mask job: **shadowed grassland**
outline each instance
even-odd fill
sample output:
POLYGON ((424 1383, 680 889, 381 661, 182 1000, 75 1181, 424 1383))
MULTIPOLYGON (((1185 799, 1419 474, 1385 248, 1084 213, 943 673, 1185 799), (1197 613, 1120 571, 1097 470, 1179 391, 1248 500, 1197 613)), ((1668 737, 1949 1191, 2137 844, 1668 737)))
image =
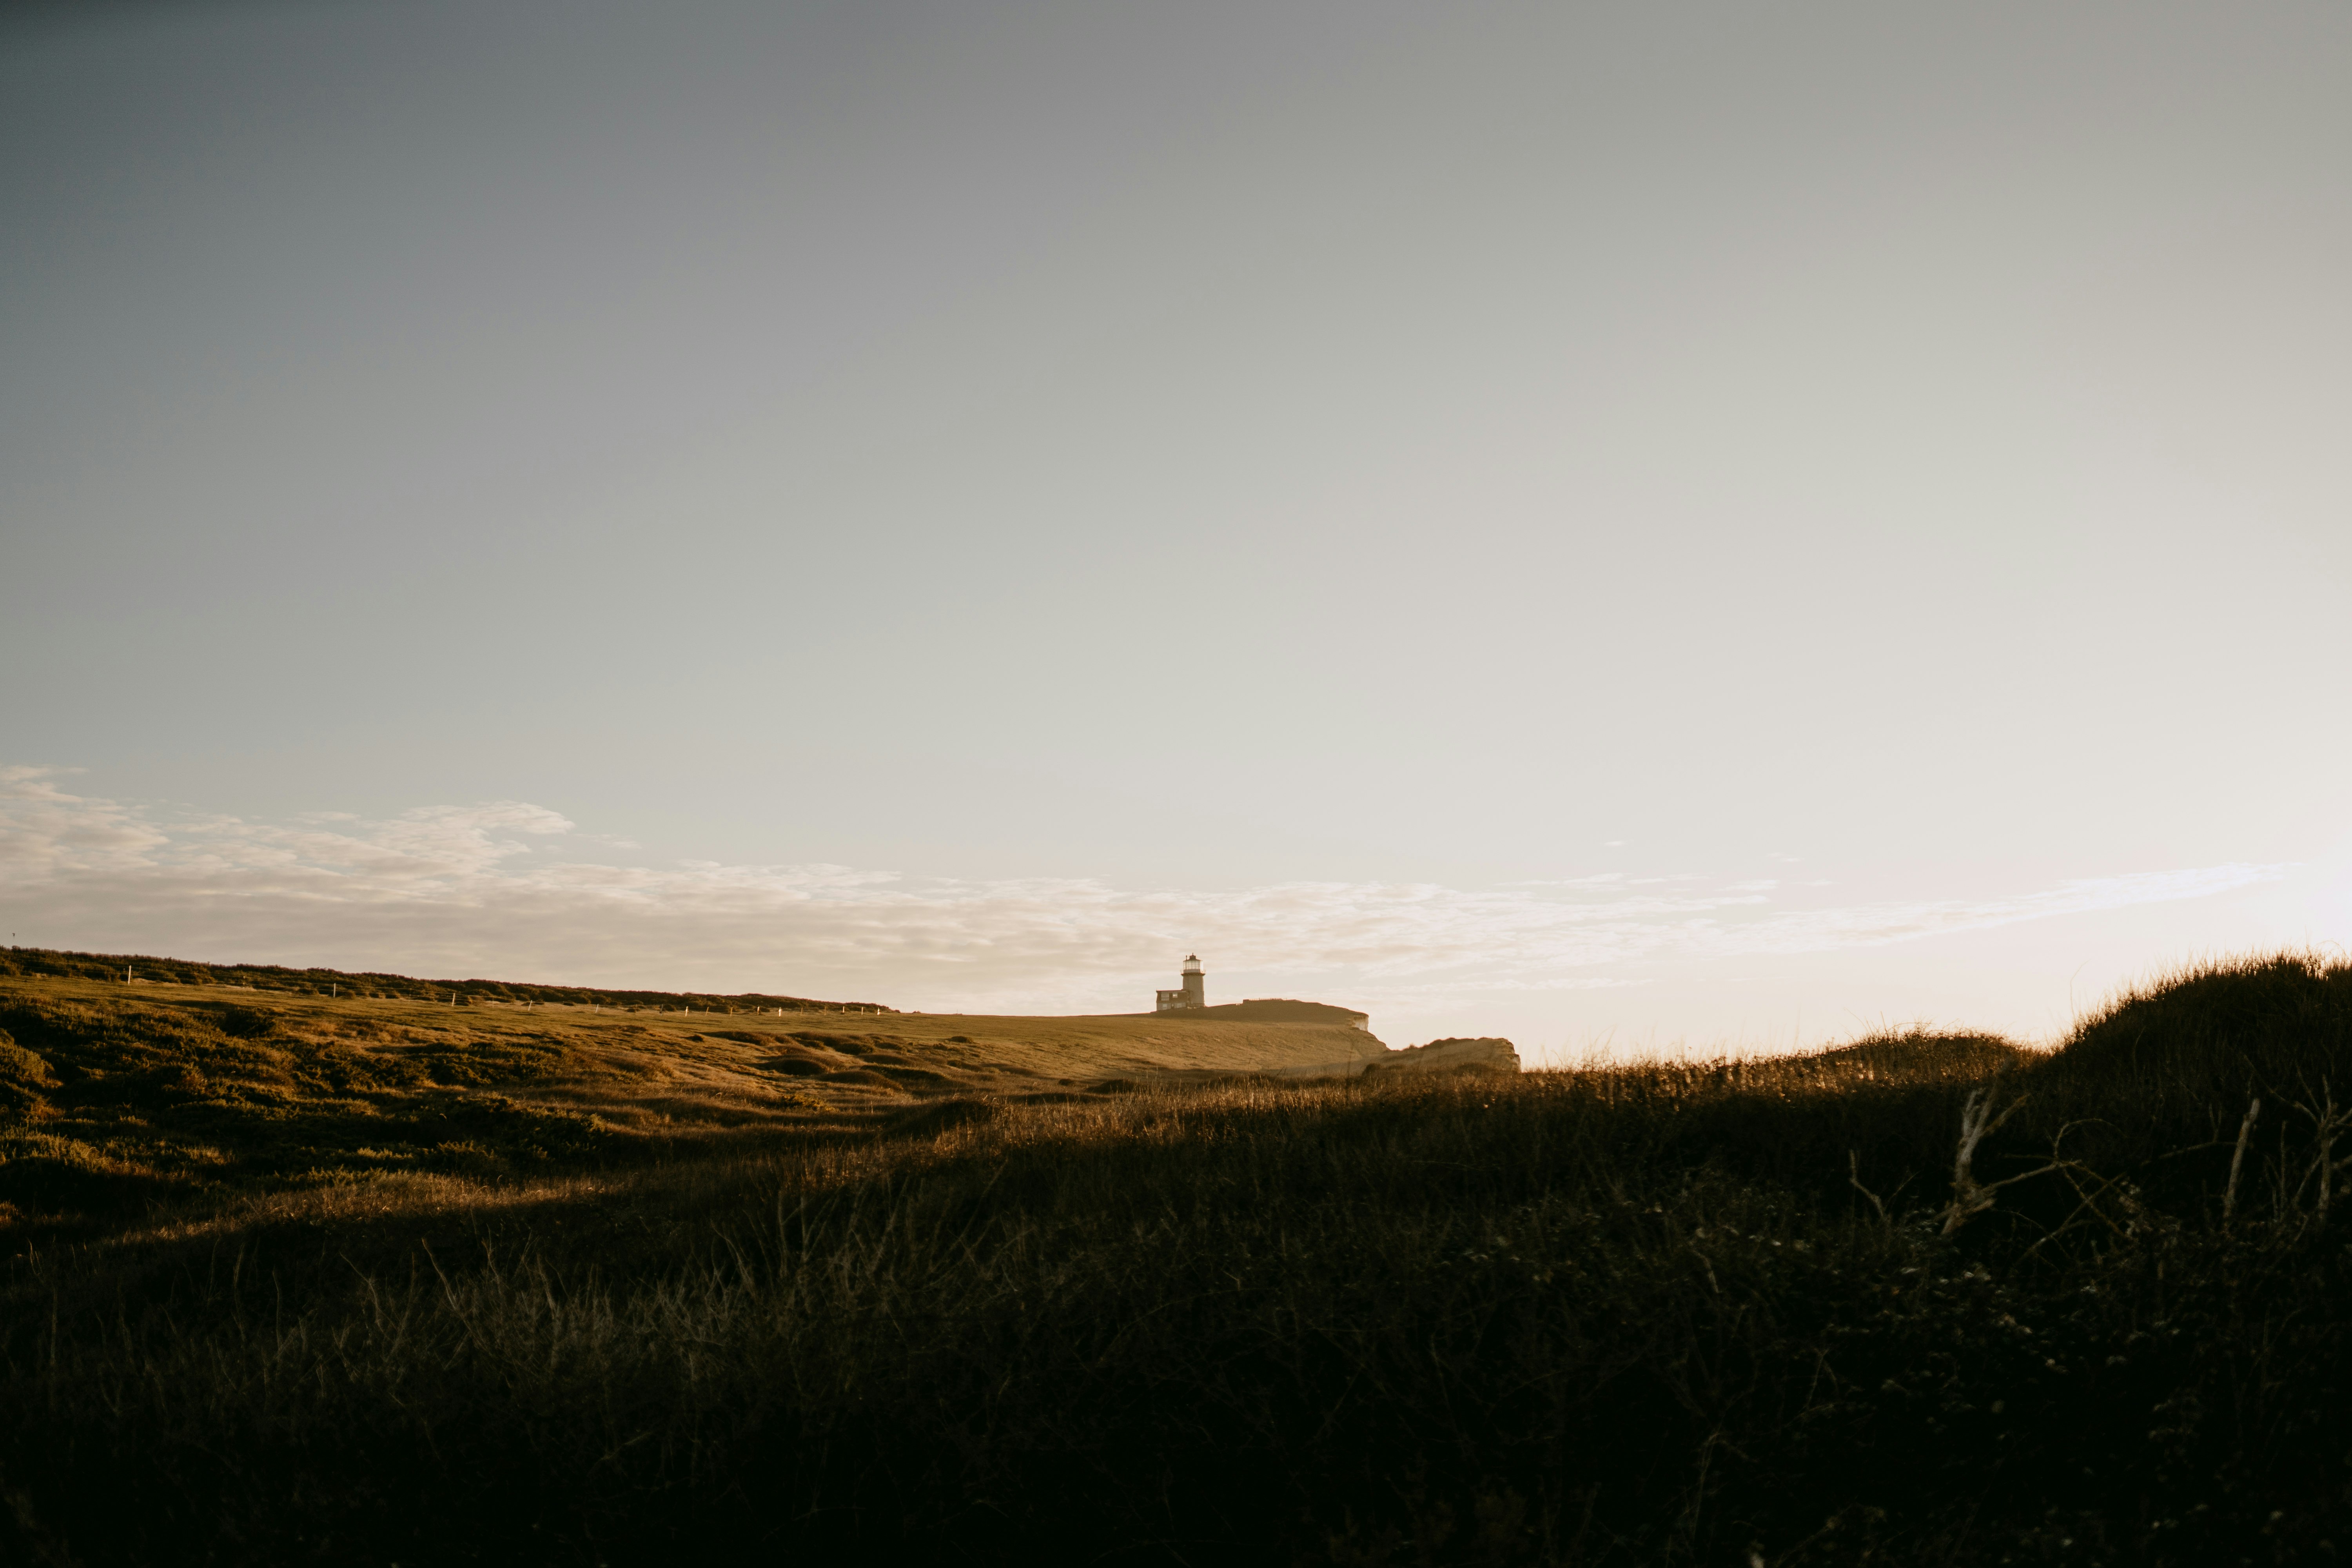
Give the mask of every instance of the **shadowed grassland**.
POLYGON ((910 1100, 979 1092, 1006 1102, 1174 1068, 1265 1068, 1379 1054, 1380 1042, 1346 1026, 1115 1017, 1036 1019, 898 1015, 845 1017, 779 1008, 650 1007, 260 992, 206 983, 135 983, 60 975, 0 976, 0 1244, 110 1233, 128 1213, 201 1200, 216 1188, 283 1190, 431 1172, 487 1177, 630 1164, 720 1142, 734 1155, 765 1141, 860 1126, 894 1115, 910 1100))
POLYGON ((488 1173, 397 1168, 335 1183, 214 1184, 94 1233, 20 1251, 0 1288, 0 1558, 37 1562, 618 1563, 795 1561, 1473 1563, 2318 1563, 2352 1543, 2352 1288, 2344 1194, 2352 968, 2290 955, 2189 973, 2116 1004, 2049 1055, 1977 1037, 1901 1035, 1800 1058, 1557 1072, 1012 1096, 972 1089, 893 1100, 746 1145, 719 1136, 626 1163, 561 1151, 488 1173))

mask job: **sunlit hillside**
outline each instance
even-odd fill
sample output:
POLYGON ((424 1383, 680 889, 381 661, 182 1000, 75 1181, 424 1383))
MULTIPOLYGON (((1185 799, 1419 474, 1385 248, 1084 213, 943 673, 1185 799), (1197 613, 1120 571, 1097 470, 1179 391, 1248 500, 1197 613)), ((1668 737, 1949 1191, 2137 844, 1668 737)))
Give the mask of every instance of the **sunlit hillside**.
POLYGON ((535 1001, 476 993, 348 996, 351 976, 250 988, 207 978, 149 979, 103 962, 79 965, 110 976, 0 975, 0 1217, 34 1229, 85 1227, 130 1203, 166 1201, 222 1184, 319 1184, 402 1173, 526 1173, 562 1162, 624 1163, 671 1154, 682 1147, 866 1128, 940 1096, 982 1095, 1004 1106, 1064 1097, 1139 1078, 1297 1069, 1383 1056, 1379 1040, 1346 1025, 1152 1016, 1037 1018, 919 1015, 819 1004, 762 1005, 703 999, 535 1001))

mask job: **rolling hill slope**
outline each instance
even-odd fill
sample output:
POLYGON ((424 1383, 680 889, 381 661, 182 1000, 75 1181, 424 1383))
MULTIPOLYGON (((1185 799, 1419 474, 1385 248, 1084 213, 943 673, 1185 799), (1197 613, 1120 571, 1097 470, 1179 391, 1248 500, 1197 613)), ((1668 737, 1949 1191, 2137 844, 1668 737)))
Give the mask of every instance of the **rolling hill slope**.
POLYGON ((326 995, 324 985, 262 991, 209 979, 147 980, 23 973, 0 977, 0 1222, 88 1215, 223 1184, 318 1184, 412 1171, 479 1175, 639 1158, 683 1144, 858 1128, 902 1115, 919 1100, 980 1096, 1002 1101, 1059 1098, 1131 1079, 1341 1068, 1382 1057, 1380 1041, 1348 1024, 1125 1016, 1037 1018, 845 1012, 812 1006, 565 1002, 458 993, 455 1001, 404 994, 326 995))

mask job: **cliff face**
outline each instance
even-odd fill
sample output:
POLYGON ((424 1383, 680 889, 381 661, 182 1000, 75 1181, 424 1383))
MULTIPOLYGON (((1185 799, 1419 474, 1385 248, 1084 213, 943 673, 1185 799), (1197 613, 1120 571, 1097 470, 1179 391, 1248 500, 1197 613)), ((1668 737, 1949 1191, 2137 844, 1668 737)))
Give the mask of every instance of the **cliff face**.
POLYGON ((1236 1004, 1226 1004, 1188 1011, 1181 1016, 1212 1020, 1218 1019, 1265 1023, 1308 1023, 1342 1025, 1369 1032, 1369 1016, 1364 1013, 1334 1005, 1286 999, 1251 999, 1236 1004))
POLYGON ((1475 1070, 1518 1072, 1522 1066, 1512 1042, 1501 1037, 1454 1038, 1432 1041, 1423 1046, 1390 1052, 1367 1063, 1366 1073, 1380 1073, 1475 1070))
POLYGON ((1308 1066, 1278 1066, 1259 1069, 1272 1076, 1305 1078, 1348 1077, 1374 1074, 1467 1071, 1518 1072, 1522 1065, 1511 1041, 1498 1037, 1442 1039, 1402 1050, 1375 1049, 1349 1060, 1332 1061, 1308 1066))

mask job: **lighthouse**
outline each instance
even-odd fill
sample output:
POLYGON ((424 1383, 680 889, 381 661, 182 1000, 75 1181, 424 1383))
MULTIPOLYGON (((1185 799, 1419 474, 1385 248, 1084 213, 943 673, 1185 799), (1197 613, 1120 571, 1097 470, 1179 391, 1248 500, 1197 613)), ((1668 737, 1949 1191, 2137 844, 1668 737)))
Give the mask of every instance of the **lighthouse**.
POLYGON ((1181 988, 1175 989, 1161 989, 1156 992, 1156 1011, 1163 1013, 1204 1008, 1207 1005, 1205 1001, 1204 969, 1197 953, 1186 956, 1181 968, 1181 988))

